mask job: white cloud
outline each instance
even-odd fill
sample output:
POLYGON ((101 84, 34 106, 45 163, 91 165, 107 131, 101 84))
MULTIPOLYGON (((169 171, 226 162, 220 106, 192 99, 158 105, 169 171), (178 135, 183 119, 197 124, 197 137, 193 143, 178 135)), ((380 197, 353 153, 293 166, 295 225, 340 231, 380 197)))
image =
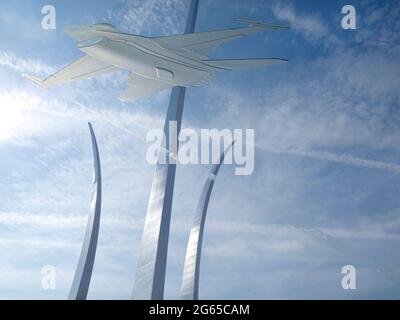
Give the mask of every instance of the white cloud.
MULTIPOLYGON (((43 230, 51 231, 55 229, 79 229, 86 226, 87 222, 87 214, 77 215, 49 214, 14 212, 0 212, 0 224, 14 227, 19 225, 26 226, 33 228, 39 228, 43 230)), ((115 228, 133 230, 139 230, 142 224, 142 220, 128 219, 125 215, 115 216, 111 217, 102 218, 102 228, 115 228)))
POLYGON ((376 169, 390 171, 399 174, 400 172, 400 165, 381 161, 376 161, 368 159, 357 158, 350 155, 341 155, 328 152, 323 152, 310 150, 292 149, 285 150, 273 149, 267 149, 267 150, 272 152, 290 154, 317 159, 324 161, 334 162, 360 167, 376 169))
MULTIPOLYGON (((41 91, 28 83, 19 83, 13 91, 6 81, 1 92, 0 149, 12 152, 3 165, 2 206, 0 216, 2 252, 11 263, 7 266, 6 293, 13 289, 17 297, 45 296, 32 283, 32 290, 28 292, 22 283, 36 275, 42 263, 54 263, 62 270, 64 279, 57 296, 64 298, 69 288, 80 250, 88 213, 91 182, 92 155, 86 121, 92 120, 99 144, 103 173, 103 207, 98 249, 91 287, 91 297, 104 298, 129 297, 154 168, 144 161, 145 146, 143 139, 148 128, 161 128, 168 93, 132 104, 121 104, 115 100, 124 83, 124 74, 111 74, 49 91, 41 91), (14 266, 28 266, 26 271, 14 266)), ((333 293, 318 282, 334 286, 338 275, 332 266, 353 257, 344 245, 359 241, 368 244, 378 240, 384 245, 398 241, 396 215, 379 219, 354 219, 346 224, 348 204, 338 197, 331 199, 329 191, 318 189, 328 177, 320 175, 321 164, 317 162, 313 168, 303 166, 298 158, 292 167, 281 153, 275 163, 260 151, 255 176, 231 178, 229 168, 222 169, 214 189, 207 220, 202 269, 203 297, 269 297, 289 297, 288 286, 300 297, 315 290, 333 298, 337 292, 333 293), (313 194, 306 194, 311 190, 321 195, 313 206, 305 204, 313 194), (250 291, 243 282, 242 274, 247 274, 250 291), (334 205, 341 205, 340 209, 329 211, 334 205), (334 213, 345 217, 342 222, 334 213), (309 184, 319 184, 312 189, 309 184), (217 279, 221 286, 215 287, 217 279)), ((278 79, 279 87, 269 86, 268 73, 260 70, 253 89, 238 80, 244 73, 236 76, 234 89, 216 79, 190 102, 199 109, 189 114, 196 126, 240 128, 256 128, 256 144, 261 149, 283 152, 349 165, 398 172, 399 166, 388 161, 383 151, 392 152, 397 150, 399 138, 397 118, 387 118, 397 96, 397 60, 375 52, 360 52, 350 50, 335 57, 317 59, 291 68, 285 83, 278 79), (354 149, 360 146, 367 149, 372 159, 359 157, 354 149), (202 117, 208 107, 210 116, 202 117)), ((209 168, 199 167, 178 167, 168 263, 167 297, 177 297, 186 240, 198 194, 209 168)), ((181 31, 188 1, 126 1, 126 7, 110 14, 113 19, 121 21, 120 30, 138 33, 148 33, 181 31)), ((318 15, 304 14, 280 3, 274 12, 282 20, 290 21, 294 29, 313 42, 327 37, 327 27, 318 15)), ((53 68, 38 61, 22 60, 10 53, 2 54, 0 64, 9 72, 49 73, 53 68)), ((335 190, 344 186, 338 181, 328 180, 335 190)), ((360 209, 357 213, 362 217, 369 215, 360 209)), ((185 120, 185 127, 191 127, 191 121, 185 120)))
POLYGON ((0 54, 0 66, 6 66, 11 68, 18 72, 22 73, 45 74, 51 74, 54 70, 54 68, 38 60, 30 59, 22 59, 18 57, 14 54, 9 52, 1 51, 0 54))
POLYGON ((126 0, 121 8, 109 11, 109 15, 111 19, 116 20, 120 22, 120 29, 123 31, 138 34, 143 34, 156 36, 150 32, 153 32, 160 29, 163 34, 177 33, 182 32, 188 7, 188 2, 180 0, 148 0, 144 1, 132 0, 126 0))
POLYGON ((319 17, 317 13, 311 14, 300 14, 296 12, 294 7, 290 4, 283 4, 282 2, 278 2, 277 4, 272 7, 273 14, 279 19, 286 21, 290 23, 292 29, 303 34, 306 38, 314 41, 327 36, 329 32, 325 22, 319 17))

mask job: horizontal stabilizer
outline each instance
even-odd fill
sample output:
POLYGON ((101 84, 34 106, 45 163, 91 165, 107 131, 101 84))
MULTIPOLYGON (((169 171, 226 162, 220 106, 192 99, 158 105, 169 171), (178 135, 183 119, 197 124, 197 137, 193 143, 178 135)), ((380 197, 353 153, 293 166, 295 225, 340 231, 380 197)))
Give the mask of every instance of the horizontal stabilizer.
POLYGON ((204 60, 203 62, 210 65, 221 68, 229 70, 233 70, 246 69, 255 68, 268 65, 272 65, 286 63, 288 60, 277 58, 264 58, 260 59, 237 59, 215 60, 204 60))
POLYGON ((119 100, 126 102, 127 101, 131 101, 148 96, 171 87, 171 85, 163 82, 147 78, 137 74, 133 74, 128 78, 127 88, 119 98, 119 100))

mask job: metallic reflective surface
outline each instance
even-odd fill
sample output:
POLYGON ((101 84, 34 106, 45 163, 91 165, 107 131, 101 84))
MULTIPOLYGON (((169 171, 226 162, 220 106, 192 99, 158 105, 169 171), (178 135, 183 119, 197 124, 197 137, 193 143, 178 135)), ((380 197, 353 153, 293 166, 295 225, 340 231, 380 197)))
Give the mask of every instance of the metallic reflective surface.
POLYGON ((65 32, 78 41, 76 48, 85 53, 86 55, 67 65, 45 79, 41 80, 31 75, 25 75, 26 78, 43 87, 48 88, 80 79, 84 79, 122 69, 131 73, 126 88, 118 98, 122 101, 133 101, 176 86, 202 86, 207 84, 216 72, 255 68, 270 65, 284 63, 288 60, 278 58, 236 59, 210 59, 210 54, 224 43, 245 37, 261 31, 287 29, 288 25, 268 24, 251 20, 237 19, 236 21, 245 26, 234 28, 220 29, 194 33, 198 4, 198 0, 192 0, 189 15, 186 26, 185 33, 154 37, 148 37, 121 32, 111 25, 103 23, 83 26, 69 27, 65 28, 65 32))
POLYGON ((84 300, 86 299, 90 283, 91 276, 94 263, 100 223, 101 203, 101 174, 99 153, 95 136, 93 129, 90 123, 89 123, 93 152, 94 163, 93 180, 93 186, 91 200, 91 211, 89 217, 85 236, 80 258, 78 264, 68 299, 73 300, 84 300))
POLYGON ((208 205, 215 179, 227 153, 233 144, 233 143, 221 154, 219 163, 214 165, 204 185, 196 211, 188 242, 182 279, 181 292, 181 298, 184 300, 198 300, 200 263, 202 243, 204 228, 208 205))
MULTIPOLYGON (((166 155, 160 152, 153 180, 141 244, 132 297, 134 299, 148 299, 161 300, 164 296, 164 287, 169 233, 172 203, 176 166, 175 161, 166 155), (160 157, 167 157, 166 161, 161 161, 160 157)), ((173 138, 176 140, 180 130, 185 96, 185 87, 174 87, 171 93, 169 105, 164 127, 165 143, 167 150, 177 155, 177 150, 171 150, 175 145, 169 146, 170 134, 177 135, 173 138), (175 128, 170 128, 171 120, 177 124, 175 128)), ((198 0, 192 0, 185 30, 185 33, 193 33, 196 21, 198 6, 198 0)))

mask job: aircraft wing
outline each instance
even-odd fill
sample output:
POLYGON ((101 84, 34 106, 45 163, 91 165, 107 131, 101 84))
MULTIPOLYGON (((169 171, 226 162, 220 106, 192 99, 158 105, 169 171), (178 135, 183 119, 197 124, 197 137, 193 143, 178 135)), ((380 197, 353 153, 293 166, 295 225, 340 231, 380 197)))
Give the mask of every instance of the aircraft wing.
POLYGON ((173 86, 167 83, 147 78, 136 74, 132 74, 129 78, 127 84, 128 87, 125 91, 119 98, 122 101, 132 101, 140 98, 145 97, 157 92, 162 91, 173 86))
POLYGON ((277 58, 263 58, 259 59, 235 59, 213 60, 203 60, 204 63, 211 65, 228 70, 235 70, 255 68, 263 66, 279 64, 286 63, 288 60, 277 58))
POLYGON ((205 32, 200 32, 189 34, 176 35, 151 38, 162 46, 170 49, 190 51, 202 55, 206 56, 219 46, 222 43, 250 35, 250 34, 268 29, 283 29, 288 28, 287 26, 271 24, 266 24, 249 20, 238 20, 239 22, 246 23, 248 27, 243 27, 231 29, 217 30, 205 32))
POLYGON ((93 58, 88 55, 85 55, 77 60, 58 71, 44 80, 36 79, 38 78, 28 75, 23 75, 27 78, 40 85, 45 88, 47 88, 58 85, 63 84, 75 80, 88 78, 103 73, 117 70, 117 68, 113 66, 104 63, 93 58))

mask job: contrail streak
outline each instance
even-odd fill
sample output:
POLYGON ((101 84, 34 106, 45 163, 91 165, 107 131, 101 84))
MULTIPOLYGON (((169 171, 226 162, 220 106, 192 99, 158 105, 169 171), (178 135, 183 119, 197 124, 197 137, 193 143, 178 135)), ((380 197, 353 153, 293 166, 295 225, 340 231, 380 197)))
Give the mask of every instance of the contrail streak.
POLYGON ((306 157, 320 160, 340 163, 354 166, 368 168, 384 170, 393 172, 400 173, 400 165, 397 164, 384 162, 354 157, 350 155, 340 155, 328 152, 324 152, 308 150, 294 149, 280 149, 266 148, 267 151, 275 153, 287 154, 291 154, 306 157))
MULTIPOLYGON (((123 131, 131 136, 136 139, 146 144, 148 143, 145 138, 139 135, 116 122, 111 120, 99 112, 91 109, 85 106, 79 102, 74 100, 73 100, 69 102, 71 102, 75 104, 84 110, 93 114, 99 117, 103 120, 107 122, 116 128, 123 131)), ((162 146, 160 146, 159 150, 175 160, 176 162, 178 158, 177 154, 173 153, 172 151, 168 150, 162 146)))

